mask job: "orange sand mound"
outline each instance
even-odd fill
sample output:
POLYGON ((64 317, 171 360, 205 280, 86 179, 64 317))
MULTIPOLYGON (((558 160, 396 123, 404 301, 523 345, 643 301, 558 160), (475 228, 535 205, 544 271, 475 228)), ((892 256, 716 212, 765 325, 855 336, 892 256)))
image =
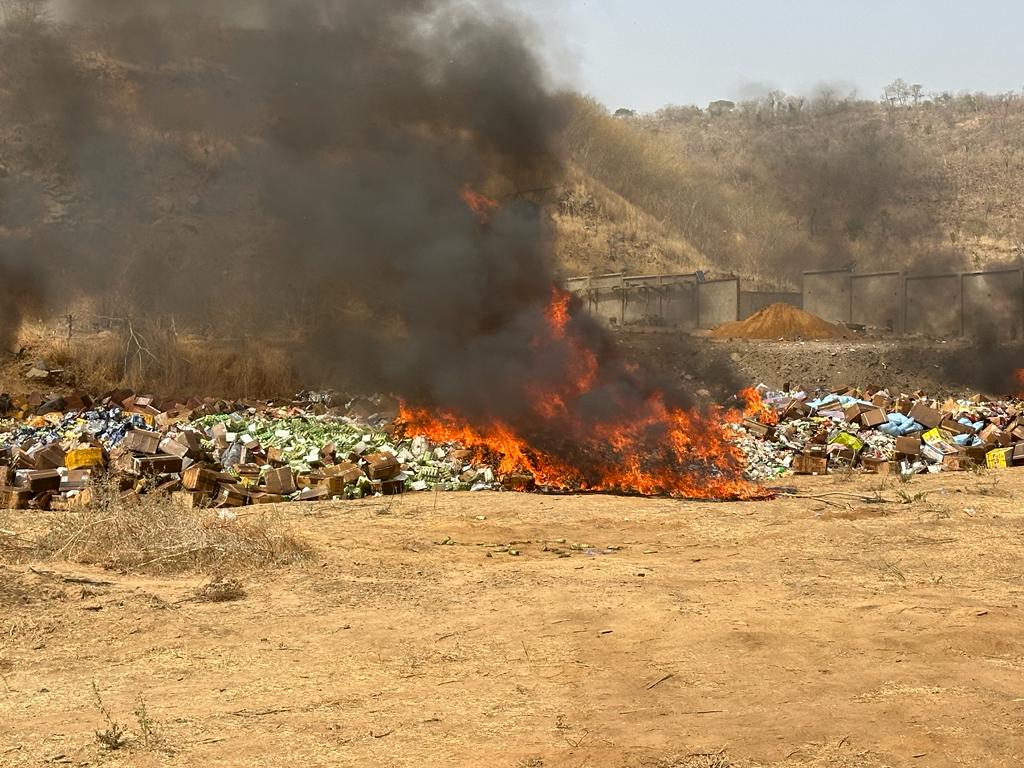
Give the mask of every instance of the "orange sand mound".
POLYGON ((716 338, 760 339, 785 339, 789 340, 802 339, 816 340, 836 338, 843 335, 843 329, 801 309, 785 303, 778 303, 762 309, 744 321, 729 322, 716 328, 711 335, 716 338))

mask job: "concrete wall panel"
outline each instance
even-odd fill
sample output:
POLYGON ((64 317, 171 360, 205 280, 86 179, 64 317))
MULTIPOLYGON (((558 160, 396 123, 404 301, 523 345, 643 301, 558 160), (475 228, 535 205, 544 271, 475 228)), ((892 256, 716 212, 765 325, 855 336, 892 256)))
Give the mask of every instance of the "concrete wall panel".
POLYGON ((961 333, 962 325, 961 300, 961 276, 957 274, 953 275, 923 276, 907 277, 905 281, 905 328, 907 333, 915 333, 942 339, 958 337, 961 333))
POLYGON ((851 276, 851 297, 852 301, 850 322, 876 328, 899 332, 902 325, 903 305, 902 294, 903 278, 899 272, 856 275, 851 276))
POLYGON ((973 336, 993 334, 996 339, 1019 339, 1022 334, 1022 312, 1024 308, 1024 273, 1020 270, 1009 270, 984 273, 966 274, 962 275, 963 313, 964 333, 973 336))
POLYGON ((692 278, 687 280, 671 280, 662 287, 662 317, 665 325, 677 327, 688 330, 698 327, 696 288, 696 282, 692 278))
POLYGON ((803 309, 808 312, 831 322, 850 322, 851 275, 848 270, 842 271, 814 272, 805 273, 803 277, 803 309))
POLYGON ((714 328, 724 323, 737 320, 739 316, 739 279, 729 279, 697 283, 698 327, 706 329, 714 328))

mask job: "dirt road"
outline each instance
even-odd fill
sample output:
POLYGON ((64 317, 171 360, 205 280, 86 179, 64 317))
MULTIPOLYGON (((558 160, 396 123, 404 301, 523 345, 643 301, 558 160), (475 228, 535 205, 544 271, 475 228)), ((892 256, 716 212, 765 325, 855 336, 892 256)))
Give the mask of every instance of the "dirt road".
MULTIPOLYGON (((245 600, 211 604, 191 600, 199 579, 145 579, 63 563, 4 566, 0 579, 0 766, 615 766, 1018 766, 1024 764, 1024 473, 927 477, 883 492, 910 503, 869 504, 839 496, 748 504, 502 494, 412 495, 395 502, 342 503, 280 510, 319 550, 314 564, 247 576, 245 600), (126 725, 133 743, 116 753, 100 749, 94 733, 107 727, 94 701, 93 682, 112 718, 126 725), (143 719, 160 739, 145 746, 143 719)), ((872 491, 878 480, 798 482, 806 493, 872 491)), ((0 527, 22 525, 12 512, 0 527)))

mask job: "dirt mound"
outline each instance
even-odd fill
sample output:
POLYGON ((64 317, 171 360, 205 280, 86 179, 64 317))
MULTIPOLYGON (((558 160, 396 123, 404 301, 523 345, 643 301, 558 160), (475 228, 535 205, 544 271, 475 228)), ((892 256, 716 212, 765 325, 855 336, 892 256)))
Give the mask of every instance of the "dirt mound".
POLYGON ((764 308, 745 320, 726 323, 715 329, 711 335, 716 338, 790 340, 800 339, 817 340, 836 338, 843 335, 843 329, 801 309, 785 303, 777 303, 764 308))

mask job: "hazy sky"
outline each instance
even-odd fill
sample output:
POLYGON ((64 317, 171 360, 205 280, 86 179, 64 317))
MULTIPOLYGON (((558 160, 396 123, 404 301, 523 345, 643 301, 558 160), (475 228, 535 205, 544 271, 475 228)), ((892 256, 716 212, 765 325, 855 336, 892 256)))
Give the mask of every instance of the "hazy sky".
POLYGON ((1024 85, 1024 0, 733 0, 563 0, 548 34, 560 37, 563 47, 560 78, 597 97, 610 108, 628 107, 647 112, 669 103, 702 105, 717 98, 736 98, 777 88, 793 93, 806 93, 823 80, 856 88, 864 97, 878 98, 884 85, 898 77, 924 85, 926 91, 952 90, 1019 91, 1024 85))

